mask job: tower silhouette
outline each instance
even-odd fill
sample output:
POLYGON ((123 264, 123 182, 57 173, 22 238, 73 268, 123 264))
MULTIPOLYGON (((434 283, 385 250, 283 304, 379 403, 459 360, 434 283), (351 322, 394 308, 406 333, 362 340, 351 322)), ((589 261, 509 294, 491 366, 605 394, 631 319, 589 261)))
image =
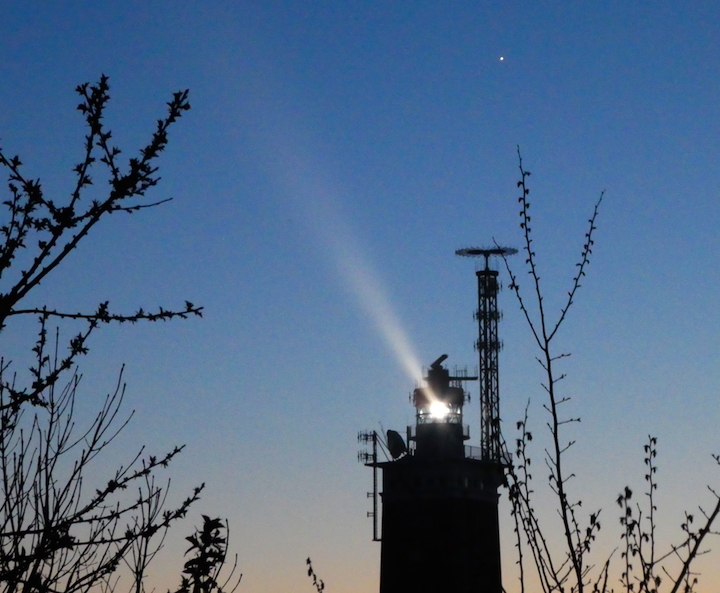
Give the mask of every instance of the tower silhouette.
POLYGON ((398 432, 388 431, 385 444, 390 456, 387 461, 377 461, 378 442, 383 438, 374 432, 359 433, 359 441, 373 444, 372 453, 361 453, 360 459, 374 470, 373 505, 374 539, 381 540, 380 593, 502 593, 498 508, 498 487, 504 483, 504 463, 500 434, 498 363, 499 342, 497 327, 500 316, 497 307, 498 273, 488 266, 491 255, 511 255, 515 250, 500 247, 492 249, 466 249, 458 251, 458 255, 485 257, 485 266, 476 272, 478 280, 478 309, 475 316, 480 334, 475 345, 479 355, 479 378, 456 371, 453 376, 443 365, 448 355, 442 355, 429 366, 424 385, 416 388, 411 396, 415 411, 415 425, 407 428, 407 445, 398 432), (469 399, 463 383, 478 379, 480 384, 480 447, 466 446, 470 430, 463 423, 463 406, 469 399), (381 535, 378 534, 378 496, 382 501, 381 535), (377 472, 382 471, 382 494, 377 493, 377 472))

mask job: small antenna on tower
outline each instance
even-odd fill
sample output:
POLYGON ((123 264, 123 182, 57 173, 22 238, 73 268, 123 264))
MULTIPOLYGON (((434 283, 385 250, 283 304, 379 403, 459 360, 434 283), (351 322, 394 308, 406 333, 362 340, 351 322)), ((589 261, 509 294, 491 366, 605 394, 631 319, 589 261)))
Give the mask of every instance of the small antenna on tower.
POLYGON ((377 453, 378 437, 377 431, 362 431, 358 433, 358 442, 367 445, 372 444, 372 453, 362 449, 358 454, 358 461, 373 468, 373 491, 367 493, 367 497, 373 499, 373 510, 366 513, 368 517, 373 519, 373 541, 381 541, 379 536, 378 527, 378 457, 377 453))
POLYGON ((501 316, 497 306, 497 295, 499 290, 498 271, 490 269, 489 262, 491 257, 504 257, 516 254, 518 249, 496 246, 487 248, 473 247, 456 250, 456 255, 467 257, 484 257, 485 261, 484 269, 477 270, 478 286, 478 308, 474 316, 478 322, 479 337, 475 345, 479 355, 481 443, 481 452, 482 458, 493 463, 502 464, 502 454, 500 432, 498 356, 502 344, 498 337, 498 322, 501 316))

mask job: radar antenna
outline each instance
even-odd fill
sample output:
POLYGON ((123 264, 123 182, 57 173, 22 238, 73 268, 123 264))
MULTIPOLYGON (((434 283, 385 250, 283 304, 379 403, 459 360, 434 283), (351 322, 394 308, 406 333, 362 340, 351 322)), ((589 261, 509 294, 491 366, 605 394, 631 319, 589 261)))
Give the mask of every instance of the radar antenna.
POLYGON ((489 261, 491 257, 504 257, 516 254, 518 249, 507 247, 496 246, 488 248, 473 247, 456 250, 456 255, 467 257, 484 257, 484 268, 476 270, 478 281, 478 308, 474 315, 478 323, 479 336, 475 346, 479 354, 481 446, 482 459, 502 465, 502 454, 500 432, 498 354, 503 345, 498 337, 498 321, 502 317, 497 307, 497 295, 499 290, 498 271, 490 269, 489 261))

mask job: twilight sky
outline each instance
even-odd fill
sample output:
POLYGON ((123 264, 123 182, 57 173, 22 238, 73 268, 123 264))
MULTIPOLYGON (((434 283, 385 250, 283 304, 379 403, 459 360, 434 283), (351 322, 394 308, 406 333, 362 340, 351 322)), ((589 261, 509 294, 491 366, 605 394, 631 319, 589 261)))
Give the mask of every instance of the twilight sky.
MULTIPOLYGON (((308 555, 331 593, 370 593, 377 590, 380 545, 371 542, 370 503, 371 473, 356 462, 358 429, 403 428, 414 419, 407 395, 415 386, 414 370, 448 352, 450 365, 476 367, 473 263, 453 256, 456 248, 497 242, 521 248, 516 186, 518 144, 529 171, 536 245, 548 302, 557 309, 570 284, 593 204, 605 189, 592 263, 560 340, 572 356, 563 363, 570 413, 583 418, 567 435, 579 440, 569 459, 587 509, 604 508, 600 547, 610 550, 620 542, 615 497, 627 483, 643 491, 642 447, 649 433, 659 436, 660 517, 675 535, 685 507, 711 502, 704 484, 720 484, 710 453, 720 452, 718 436, 720 254, 716 248, 720 219, 717 182, 720 150, 720 6, 712 2, 482 2, 376 1, 26 2, 7 0, 0 5, 0 138, 7 153, 21 155, 27 173, 57 197, 67 195, 84 133, 74 86, 109 74, 112 98, 106 120, 127 156, 145 143, 172 92, 189 87, 192 109, 174 128, 160 166, 163 180, 149 198, 174 197, 171 203, 141 214, 109 220, 35 296, 36 302, 78 310, 108 299, 119 309, 180 305, 186 299, 205 306, 204 320, 109 329, 98 335, 83 366, 87 417, 126 363, 127 407, 137 415, 107 462, 109 469, 142 443, 157 452, 187 442, 187 450, 171 470, 176 499, 198 482, 208 482, 207 492, 186 524, 171 536, 153 581, 159 591, 174 586, 182 563, 183 538, 202 513, 230 518, 233 546, 245 575, 241 592, 311 591, 303 566, 308 555)), ((541 378, 531 338, 511 293, 503 292, 501 408, 508 439, 529 398, 539 479, 544 430, 541 378)), ((11 326, 0 337, 3 352, 18 352, 28 328, 11 326)), ((515 590, 510 529, 503 533, 506 589, 515 590)), ((475 445, 478 438, 476 392, 466 414, 475 445)), ((521 255, 513 261, 524 285, 521 255)))

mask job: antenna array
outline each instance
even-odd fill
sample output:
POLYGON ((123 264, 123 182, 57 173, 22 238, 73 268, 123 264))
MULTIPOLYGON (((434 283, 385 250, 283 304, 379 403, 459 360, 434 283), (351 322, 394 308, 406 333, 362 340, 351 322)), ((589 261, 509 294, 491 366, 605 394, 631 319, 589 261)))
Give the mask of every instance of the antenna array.
POLYGON ((502 343, 498 337, 498 322, 502 316, 497 306, 497 295, 499 291, 498 272, 489 268, 489 259, 494 256, 504 257, 518 253, 514 248, 496 246, 491 248, 482 248, 474 247, 457 250, 456 255, 468 257, 484 257, 484 267, 476 271, 478 282, 478 308, 475 313, 475 318, 478 323, 478 339, 475 344, 479 357, 480 409, 481 437, 481 459, 502 465, 502 454, 500 428, 499 395, 498 354, 502 347, 502 343))

